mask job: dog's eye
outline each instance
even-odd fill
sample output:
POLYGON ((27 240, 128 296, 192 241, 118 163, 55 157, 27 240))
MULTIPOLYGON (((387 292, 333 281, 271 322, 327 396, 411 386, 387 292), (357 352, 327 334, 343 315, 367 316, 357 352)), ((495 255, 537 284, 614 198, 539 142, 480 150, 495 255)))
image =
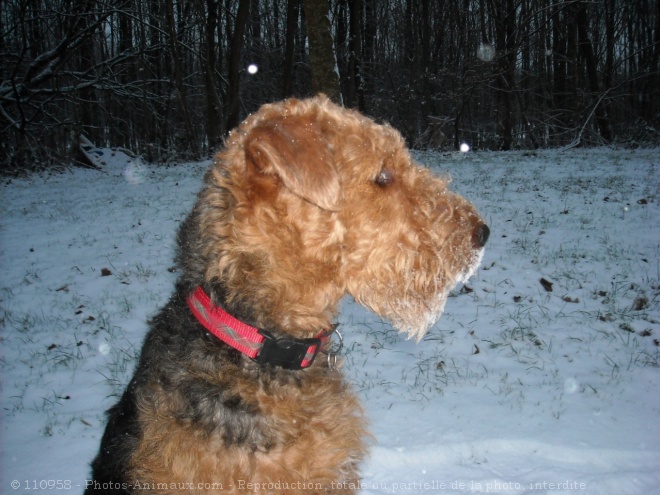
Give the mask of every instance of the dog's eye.
POLYGON ((393 174, 390 170, 383 168, 376 177, 374 183, 379 186, 384 187, 390 185, 393 181, 393 174))

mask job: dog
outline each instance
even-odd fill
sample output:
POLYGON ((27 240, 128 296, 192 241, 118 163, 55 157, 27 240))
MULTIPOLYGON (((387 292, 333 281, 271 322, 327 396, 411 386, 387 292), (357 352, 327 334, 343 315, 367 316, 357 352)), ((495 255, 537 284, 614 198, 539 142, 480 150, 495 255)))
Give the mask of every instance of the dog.
POLYGON ((368 437, 363 409, 335 365, 333 332, 338 303, 346 294, 388 321, 400 332, 419 341, 442 314, 450 289, 469 278, 479 265, 490 230, 471 203, 448 189, 448 179, 436 177, 413 161, 400 134, 388 125, 378 124, 358 112, 340 107, 321 95, 312 98, 265 105, 231 133, 207 173, 193 210, 179 229, 176 259, 179 274, 173 296, 151 322, 134 376, 117 404, 108 411, 108 421, 85 493, 275 493, 280 494, 353 493, 360 488, 359 466, 366 453, 368 437))

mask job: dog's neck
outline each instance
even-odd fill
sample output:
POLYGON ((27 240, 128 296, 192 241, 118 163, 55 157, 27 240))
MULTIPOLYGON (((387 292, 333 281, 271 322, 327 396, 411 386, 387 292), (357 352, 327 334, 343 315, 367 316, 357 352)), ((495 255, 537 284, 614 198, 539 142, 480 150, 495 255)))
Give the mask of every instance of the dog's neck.
POLYGON ((235 318, 219 306, 215 305, 202 287, 198 286, 187 298, 189 308, 198 321, 214 336, 258 363, 294 370, 305 369, 312 365, 317 355, 323 348, 329 336, 335 329, 321 331, 315 338, 301 339, 290 337, 277 337, 267 331, 253 327, 235 318))

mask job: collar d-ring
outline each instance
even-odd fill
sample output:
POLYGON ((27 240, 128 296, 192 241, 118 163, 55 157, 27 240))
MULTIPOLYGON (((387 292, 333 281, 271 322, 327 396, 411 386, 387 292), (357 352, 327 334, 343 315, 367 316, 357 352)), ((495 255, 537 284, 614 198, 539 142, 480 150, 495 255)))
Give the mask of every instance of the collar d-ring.
POLYGON ((343 337, 339 331, 337 330, 338 324, 334 324, 331 334, 336 334, 338 338, 338 342, 332 342, 332 346, 328 349, 324 349, 320 351, 327 355, 327 360, 329 369, 333 370, 337 369, 337 357, 340 353, 343 348, 343 337))

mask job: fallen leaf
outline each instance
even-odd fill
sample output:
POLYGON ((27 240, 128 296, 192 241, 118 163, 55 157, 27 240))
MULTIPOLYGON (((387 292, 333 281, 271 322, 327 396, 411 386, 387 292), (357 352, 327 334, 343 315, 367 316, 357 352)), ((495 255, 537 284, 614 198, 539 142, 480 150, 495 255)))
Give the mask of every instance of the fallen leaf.
POLYGON ((540 282, 544 289, 548 292, 552 292, 553 290, 553 283, 544 278, 542 278, 541 277, 540 282))

